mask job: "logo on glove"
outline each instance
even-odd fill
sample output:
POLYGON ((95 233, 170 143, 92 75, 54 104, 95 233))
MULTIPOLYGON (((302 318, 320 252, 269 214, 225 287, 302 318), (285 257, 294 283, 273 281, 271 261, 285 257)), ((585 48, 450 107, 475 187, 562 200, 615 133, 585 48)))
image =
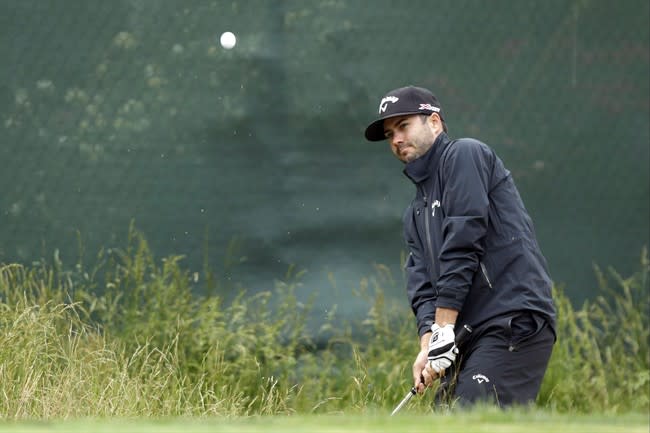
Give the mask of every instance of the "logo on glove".
POLYGON ((455 360, 458 350, 455 344, 454 324, 449 324, 441 327, 436 324, 431 326, 432 334, 429 343, 428 360, 428 364, 436 373, 440 373, 450 367, 455 360))

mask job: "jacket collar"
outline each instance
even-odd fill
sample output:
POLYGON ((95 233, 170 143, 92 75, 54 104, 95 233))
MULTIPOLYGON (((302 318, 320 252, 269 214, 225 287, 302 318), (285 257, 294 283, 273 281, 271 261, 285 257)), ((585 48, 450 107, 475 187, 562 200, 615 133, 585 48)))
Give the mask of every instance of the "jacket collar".
POLYGON ((438 136, 429 150, 424 154, 418 158, 406 164, 403 172, 411 181, 417 184, 421 183, 428 179, 432 173, 436 170, 441 156, 444 150, 451 141, 445 132, 441 132, 438 136))

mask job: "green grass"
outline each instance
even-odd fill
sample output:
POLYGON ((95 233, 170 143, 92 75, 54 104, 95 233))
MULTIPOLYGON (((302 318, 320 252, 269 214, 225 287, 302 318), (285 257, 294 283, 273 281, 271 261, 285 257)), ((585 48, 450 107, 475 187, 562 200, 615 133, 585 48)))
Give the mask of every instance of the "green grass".
MULTIPOLYGON (((351 421, 363 430, 365 423, 395 423, 385 418, 410 387, 410 367, 416 346, 412 317, 404 301, 391 301, 383 295, 392 284, 401 285, 381 266, 352 291, 367 306, 365 316, 342 318, 333 304, 314 328, 314 302, 298 299, 301 273, 292 269, 269 289, 254 294, 225 285, 207 269, 199 274, 183 268, 181 256, 156 260, 144 238, 132 228, 126 250, 99 254, 96 266, 87 268, 80 264, 67 271, 60 260, 28 266, 18 264, 0 265, 0 421, 54 421, 43 426, 54 428, 60 420, 133 419, 169 419, 172 425, 205 419, 208 426, 235 426, 240 422, 252 429, 270 423, 317 423, 325 419, 322 429, 351 421), (342 414, 347 417, 318 418, 342 414)), ((646 250, 642 252, 640 270, 625 279, 613 270, 596 270, 600 283, 597 296, 575 309, 559 287, 554 291, 559 315, 557 342, 535 409, 522 415, 486 412, 455 417, 432 405, 430 395, 412 401, 404 412, 451 424, 483 417, 515 423, 533 419, 540 423, 588 422, 594 414, 604 418, 601 424, 612 428, 621 420, 637 419, 633 413, 647 413, 650 407, 648 271, 650 267, 646 250)))
POLYGON ((571 433, 647 433, 649 426, 647 415, 633 414, 612 416, 584 415, 580 416, 553 414, 542 412, 496 412, 492 410, 480 410, 461 414, 425 415, 410 414, 406 416, 389 417, 385 415, 319 415, 267 416, 237 419, 208 418, 204 419, 130 420, 77 420, 64 422, 0 424, 0 432, 16 433, 37 432, 113 432, 172 433, 176 432, 197 433, 253 433, 257 432, 272 433, 312 432, 317 433, 352 432, 418 433, 422 432, 501 433, 547 433, 551 431, 571 433))

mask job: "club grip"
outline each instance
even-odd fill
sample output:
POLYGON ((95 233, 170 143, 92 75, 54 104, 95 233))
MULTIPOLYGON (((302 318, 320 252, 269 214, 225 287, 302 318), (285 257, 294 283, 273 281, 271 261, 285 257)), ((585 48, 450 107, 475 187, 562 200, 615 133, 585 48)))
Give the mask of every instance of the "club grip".
POLYGON ((461 345, 468 338, 472 332, 473 331, 471 326, 467 324, 464 324, 461 328, 456 335, 455 339, 455 343, 457 347, 461 345))

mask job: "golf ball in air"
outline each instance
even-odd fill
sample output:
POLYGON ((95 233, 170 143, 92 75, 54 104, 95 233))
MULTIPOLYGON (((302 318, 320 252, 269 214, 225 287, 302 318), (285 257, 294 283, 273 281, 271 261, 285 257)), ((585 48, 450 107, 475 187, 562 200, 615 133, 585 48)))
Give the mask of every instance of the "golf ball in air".
POLYGON ((236 42, 236 36, 231 32, 227 31, 222 34, 220 38, 220 42, 223 48, 227 49, 231 49, 235 46, 236 42))

